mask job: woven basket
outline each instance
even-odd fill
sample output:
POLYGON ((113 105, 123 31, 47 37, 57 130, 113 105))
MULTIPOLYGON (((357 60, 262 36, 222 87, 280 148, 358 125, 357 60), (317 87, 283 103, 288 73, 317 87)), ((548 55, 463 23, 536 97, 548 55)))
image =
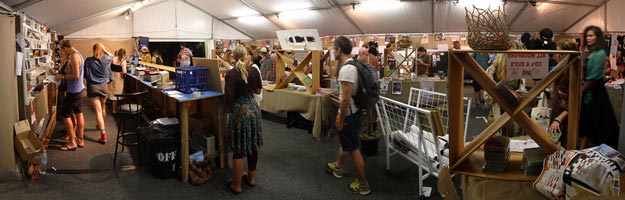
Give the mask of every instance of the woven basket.
POLYGON ((467 39, 470 47, 475 50, 508 50, 511 46, 508 39, 508 20, 504 9, 499 7, 495 10, 485 9, 474 7, 470 12, 466 7, 466 21, 468 28, 468 35, 467 39))

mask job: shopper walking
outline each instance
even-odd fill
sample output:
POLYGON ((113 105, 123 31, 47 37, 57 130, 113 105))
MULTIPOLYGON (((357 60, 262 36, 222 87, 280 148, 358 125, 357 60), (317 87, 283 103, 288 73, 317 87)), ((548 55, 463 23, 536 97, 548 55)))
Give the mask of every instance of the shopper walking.
POLYGON ((339 91, 339 96, 340 106, 336 118, 335 126, 337 131, 339 131, 339 137, 340 147, 336 161, 326 164, 327 171, 332 174, 335 178, 343 178, 345 172, 343 168, 343 159, 349 155, 357 175, 357 179, 348 186, 347 190, 351 192, 366 195, 371 192, 369 185, 365 176, 365 166, 363 158, 360 152, 360 145, 359 136, 362 126, 361 122, 363 115, 362 111, 355 104, 352 97, 356 92, 358 87, 358 72, 356 66, 347 63, 352 60, 351 54, 352 48, 351 41, 342 35, 334 40, 333 46, 336 58, 343 66, 339 69, 338 80, 340 82, 339 91))
POLYGON ((588 138, 596 145, 604 143, 614 148, 617 148, 618 140, 618 132, 617 123, 610 104, 604 84, 603 75, 605 73, 606 53, 603 49, 604 43, 604 33, 598 26, 590 26, 585 28, 583 35, 583 39, 585 43, 583 47, 589 51, 588 58, 583 59, 584 67, 584 84, 582 88, 582 103, 580 117, 580 124, 579 135, 581 138, 581 149, 588 147, 588 138))
POLYGON ((111 64, 111 69, 113 77, 113 81, 109 85, 109 99, 112 103, 112 112, 115 113, 117 112, 117 99, 119 99, 114 96, 117 94, 123 94, 124 88, 124 76, 127 72, 126 63, 127 59, 126 54, 126 50, 122 48, 115 52, 115 56, 111 64))
POLYGON ((181 49, 178 54, 177 56, 177 60, 179 63, 179 65, 180 67, 189 66, 191 65, 191 59, 193 56, 193 55, 192 51, 188 48, 187 49, 187 44, 183 42, 184 43, 180 43, 180 47, 181 49))
POLYGON ((261 114, 259 106, 255 100, 253 94, 260 94, 262 90, 262 85, 259 72, 251 67, 252 63, 251 56, 244 46, 237 46, 233 51, 236 62, 235 67, 226 73, 225 82, 225 92, 226 112, 229 113, 228 122, 229 141, 228 142, 230 149, 233 153, 233 180, 227 183, 227 187, 234 193, 237 194, 241 192, 241 180, 245 181, 249 186, 255 186, 256 168, 258 157, 258 149, 263 144, 261 121, 261 114), (243 158, 247 156, 248 170, 247 175, 243 175, 243 158))
POLYGON ((101 133, 98 142, 105 144, 107 140, 104 118, 106 118, 106 112, 105 105, 108 94, 108 89, 107 84, 113 80, 111 68, 111 64, 114 60, 112 54, 107 50, 103 44, 98 43, 93 46, 93 57, 90 57, 85 60, 85 77, 87 84, 87 97, 89 98, 94 110, 96 114, 96 119, 97 123, 96 127, 101 133))
POLYGON ((74 150, 78 147, 84 147, 84 117, 81 110, 81 100, 80 93, 84 90, 83 79, 83 57, 71 44, 69 40, 62 40, 59 44, 60 51, 64 54, 68 56, 68 63, 66 66, 66 73, 62 74, 54 73, 57 80, 65 81, 67 86, 66 95, 62 103, 63 107, 61 109, 61 115, 66 131, 69 136, 68 144, 64 145, 59 149, 63 151, 74 150), (73 114, 76 119, 75 125, 71 118, 73 114))

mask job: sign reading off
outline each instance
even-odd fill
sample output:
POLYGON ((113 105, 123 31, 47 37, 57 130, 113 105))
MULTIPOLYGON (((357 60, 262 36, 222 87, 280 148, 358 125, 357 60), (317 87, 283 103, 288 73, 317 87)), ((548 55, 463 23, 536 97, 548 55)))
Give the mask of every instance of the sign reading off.
POLYGON ((549 64, 549 58, 547 54, 521 53, 512 53, 507 55, 507 76, 508 80, 525 78, 528 79, 542 79, 548 74, 549 64))

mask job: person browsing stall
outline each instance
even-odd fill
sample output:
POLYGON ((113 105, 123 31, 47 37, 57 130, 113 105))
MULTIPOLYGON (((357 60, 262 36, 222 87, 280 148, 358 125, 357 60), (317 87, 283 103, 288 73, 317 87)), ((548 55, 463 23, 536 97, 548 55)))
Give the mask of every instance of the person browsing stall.
POLYGON ((412 70, 416 72, 418 76, 419 77, 427 78, 429 71, 429 69, 432 65, 431 61, 431 57, 427 54, 427 50, 423 47, 419 47, 417 51, 417 58, 416 63, 415 61, 416 67, 412 70))
POLYGON ((339 70, 338 79, 340 83, 339 90, 339 96, 340 106, 336 118, 335 127, 338 132, 339 138, 340 146, 336 161, 325 164, 328 172, 338 179, 343 178, 345 172, 343 168, 343 161, 345 157, 349 156, 352 161, 354 168, 356 172, 357 180, 348 185, 347 190, 353 193, 364 195, 371 193, 365 174, 365 164, 360 151, 360 141, 359 136, 362 126, 363 111, 356 106, 352 97, 357 92, 358 84, 358 74, 357 67, 347 63, 352 60, 351 53, 352 49, 352 45, 349 39, 342 35, 334 40, 333 46, 336 58, 342 65, 339 70))
POLYGON ((87 97, 89 98, 94 110, 96 114, 96 120, 97 124, 96 127, 100 132, 100 138, 98 142, 105 144, 107 140, 104 120, 106 117, 106 109, 105 105, 108 94, 108 89, 107 84, 113 80, 111 65, 114 59, 113 54, 110 53, 103 44, 99 43, 93 45, 93 56, 86 59, 85 62, 85 77, 87 84, 87 97))
POLYGON ((148 47, 144 46, 142 47, 141 48, 141 52, 142 56, 141 57, 141 61, 147 63, 152 63, 152 61, 150 53, 148 47))
POLYGON ((260 108, 254 97, 254 94, 260 94, 262 90, 262 84, 259 71, 253 68, 252 58, 244 46, 240 45, 235 48, 233 52, 236 63, 234 68, 230 69, 226 74, 225 81, 224 93, 226 105, 226 112, 229 113, 228 122, 228 129, 229 138, 228 142, 230 149, 233 153, 233 161, 232 168, 233 180, 226 185, 229 190, 236 194, 242 193, 241 180, 243 179, 248 186, 255 186, 256 171, 256 167, 258 159, 258 150, 263 143, 260 108), (243 167, 245 157, 247 157, 248 169, 247 175, 243 175, 243 167))
POLYGON ((67 86, 66 91, 66 95, 62 103, 63 106, 60 112, 65 129, 69 137, 68 143, 59 148, 62 151, 74 150, 78 147, 84 147, 84 117, 81 108, 82 106, 80 93, 85 89, 83 84, 84 68, 82 55, 73 47, 69 40, 62 40, 59 44, 60 51, 68 57, 65 72, 60 74, 53 71, 51 72, 57 80, 65 81, 67 86), (71 117, 73 114, 76 119, 76 125, 71 117))
POLYGON ((261 70, 261 77, 265 80, 271 81, 275 81, 275 77, 274 66, 275 62, 273 56, 272 58, 271 53, 266 47, 262 47, 260 51, 262 56, 264 57, 260 68, 261 70))
POLYGON ((189 66, 191 65, 191 59, 193 56, 193 55, 192 51, 188 48, 187 49, 187 44, 183 42, 184 43, 180 43, 180 48, 181 48, 177 56, 177 60, 179 63, 179 65, 180 67, 189 66))
POLYGON ((605 72, 606 54, 604 50, 604 33, 598 26, 590 26, 585 28, 583 34, 583 38, 585 43, 583 47, 589 51, 588 57, 583 59, 584 67, 584 75, 583 79, 585 83, 582 87, 582 102, 580 116, 580 122, 579 135, 581 139, 580 149, 589 147, 588 139, 596 145, 604 143, 613 148, 617 148, 618 142, 618 129, 615 117, 612 113, 612 108, 607 95, 607 92, 604 86, 605 82, 603 76, 605 72))

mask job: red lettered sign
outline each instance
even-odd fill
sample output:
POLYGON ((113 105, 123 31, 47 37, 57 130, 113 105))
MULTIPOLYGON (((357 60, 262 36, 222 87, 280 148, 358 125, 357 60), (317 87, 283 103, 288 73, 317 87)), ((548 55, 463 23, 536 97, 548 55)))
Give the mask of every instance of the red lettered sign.
POLYGON ((519 79, 523 78, 528 79, 543 79, 548 73, 549 62, 549 58, 547 54, 521 53, 512 53, 507 55, 507 79, 519 79))

